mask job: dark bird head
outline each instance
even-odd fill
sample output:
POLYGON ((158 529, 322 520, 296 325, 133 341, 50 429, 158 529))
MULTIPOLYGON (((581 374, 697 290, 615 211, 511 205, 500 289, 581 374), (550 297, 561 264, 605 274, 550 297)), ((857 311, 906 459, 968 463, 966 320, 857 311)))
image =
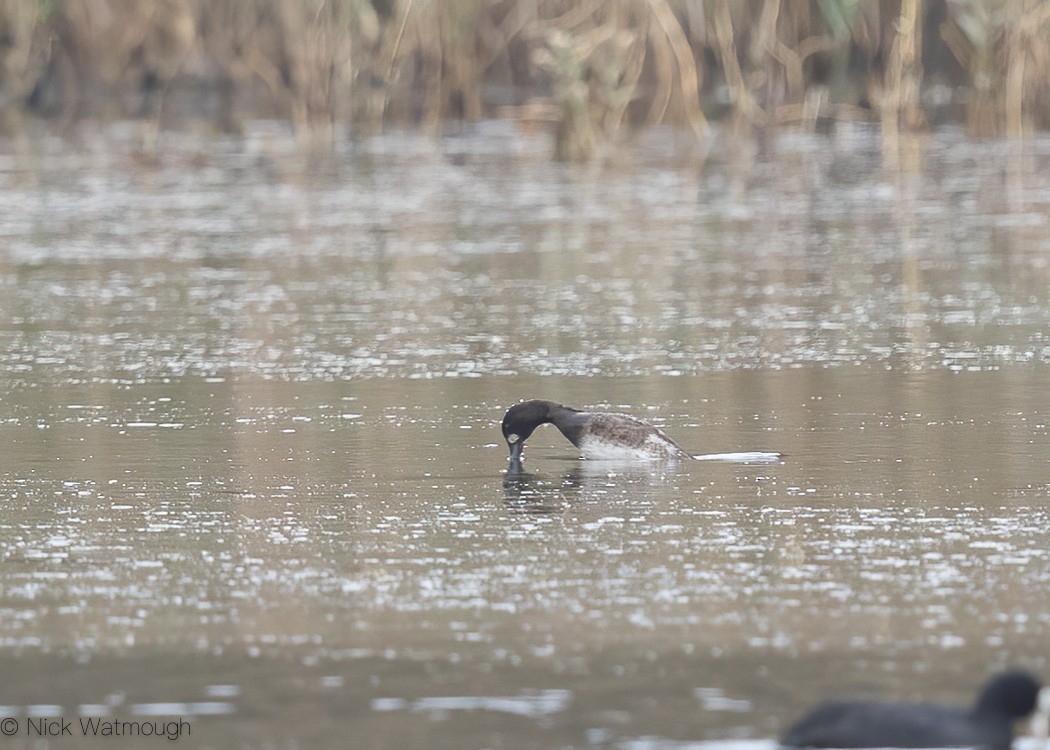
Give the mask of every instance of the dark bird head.
POLYGON ((552 407, 557 408, 556 404, 548 401, 536 400, 530 400, 512 406, 505 415, 502 422, 502 431, 509 448, 511 462, 521 461, 524 442, 535 430, 538 426, 550 421, 550 412, 552 407))
POLYGON ((1013 719, 1021 719, 1031 714, 1037 706, 1041 685, 1034 676, 1024 670, 1011 670, 999 673, 990 678, 983 687, 973 710, 974 714, 1003 716, 1013 719))

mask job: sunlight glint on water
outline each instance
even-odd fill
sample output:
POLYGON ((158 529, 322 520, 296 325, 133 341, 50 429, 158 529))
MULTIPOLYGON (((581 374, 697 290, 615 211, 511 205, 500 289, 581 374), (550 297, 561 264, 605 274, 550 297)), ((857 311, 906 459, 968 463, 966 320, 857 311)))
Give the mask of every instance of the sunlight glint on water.
POLYGON ((925 137, 925 171, 904 176, 883 170, 873 133, 779 137, 758 159, 723 147, 703 166, 667 159, 656 132, 631 164, 595 172, 547 161, 548 143, 489 122, 449 138, 391 134, 349 145, 318 170, 309 156, 260 138, 202 143, 172 135, 148 167, 120 140, 42 141, 6 156, 0 178, 9 210, 2 213, 0 451, 0 666, 23 679, 0 687, 3 715, 192 716, 196 738, 218 748, 287 745, 310 732, 312 747, 341 746, 355 736, 385 747, 586 746, 754 749, 827 694, 967 704, 989 671, 1013 663, 1047 674, 1050 495, 1047 264, 1050 164, 1039 140, 1020 174, 1004 172, 1001 144, 971 144, 952 132, 925 137), (641 467, 582 461, 552 427, 530 437, 523 474, 509 475, 498 421, 509 404, 533 396, 650 419, 703 461, 641 467))

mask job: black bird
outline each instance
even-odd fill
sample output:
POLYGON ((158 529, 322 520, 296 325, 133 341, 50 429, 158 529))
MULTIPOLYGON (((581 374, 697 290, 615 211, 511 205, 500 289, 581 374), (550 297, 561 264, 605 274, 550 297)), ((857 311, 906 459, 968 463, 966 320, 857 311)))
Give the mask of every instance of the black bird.
POLYGON ((565 437, 582 452, 584 458, 630 460, 662 460, 693 457, 660 430, 647 422, 628 415, 610 413, 580 411, 550 401, 530 400, 512 406, 503 418, 502 431, 509 448, 511 462, 521 461, 524 442, 543 423, 553 423, 565 437))
POLYGON ((1029 672, 1016 670, 997 673, 985 683, 974 705, 969 709, 928 704, 853 702, 828 702, 820 705, 784 733, 780 740, 781 747, 808 748, 941 748, 966 747, 987 750, 1010 750, 1013 739, 1013 726, 1016 721, 1030 715, 1037 707, 1041 685, 1029 672))

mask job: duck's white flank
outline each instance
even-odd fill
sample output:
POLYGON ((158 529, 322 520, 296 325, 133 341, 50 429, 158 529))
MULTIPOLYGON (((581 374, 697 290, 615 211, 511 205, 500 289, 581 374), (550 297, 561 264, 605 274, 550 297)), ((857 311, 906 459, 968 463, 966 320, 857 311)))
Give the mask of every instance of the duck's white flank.
POLYGON ((675 444, 657 431, 642 435, 635 435, 636 443, 630 444, 622 441, 606 440, 599 434, 592 433, 583 435, 579 447, 582 458, 596 460, 665 460, 684 457, 675 444))

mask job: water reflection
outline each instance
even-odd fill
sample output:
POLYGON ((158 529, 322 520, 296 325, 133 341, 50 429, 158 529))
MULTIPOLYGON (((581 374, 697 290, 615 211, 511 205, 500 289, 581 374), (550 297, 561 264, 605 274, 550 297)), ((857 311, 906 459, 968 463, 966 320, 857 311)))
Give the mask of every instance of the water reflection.
POLYGON ((562 487, 554 487, 544 478, 526 470, 522 462, 518 460, 509 462, 503 481, 504 501, 510 513, 533 515, 548 515, 561 512, 564 508, 564 496, 561 491, 562 487))
POLYGON ((535 463, 547 469, 549 473, 527 471, 523 461, 510 461, 504 476, 505 499, 509 507, 518 507, 536 513, 553 513, 611 489, 621 492, 628 488, 640 488, 647 492, 669 481, 683 470, 679 462, 583 460, 584 459, 549 459, 545 464, 539 459, 535 463), (555 472, 567 463, 568 468, 559 475, 555 472))
POLYGON ((535 746, 684 746, 770 737, 821 695, 857 688, 964 703, 959 676, 1019 662, 1046 674, 1050 614, 1037 595, 1050 581, 1048 410, 1047 148, 1003 169, 1000 144, 970 144, 953 132, 930 136, 912 173, 885 172, 877 134, 783 135, 757 154, 716 155, 699 170, 642 145, 633 164, 597 175, 547 162, 548 146, 493 126, 461 159, 444 159, 442 141, 393 134, 358 144, 317 174, 298 156, 262 142, 173 143, 148 172, 53 139, 9 158, 0 179, 9 210, 1 213, 0 423, 5 449, 0 455, 0 668, 21 678, 0 685, 0 703, 24 717, 32 706, 191 711, 212 747, 290 746, 345 746, 350 736, 384 747, 499 746, 518 736, 535 746), (580 460, 559 436, 533 435, 527 465, 508 465, 497 421, 519 394, 556 394, 567 402, 655 416, 682 445, 734 459, 627 466, 580 460), (741 461, 741 451, 779 450, 786 460, 741 461), (180 149, 203 149, 201 160, 178 159, 180 149))
MULTIPOLYGON (((500 147, 516 134, 493 129, 482 133, 493 145, 459 166, 434 158, 400 160, 395 145, 361 144, 331 171, 298 180, 293 158, 282 175, 260 170, 250 152, 218 150, 197 170, 173 156, 159 171, 129 172, 112 164, 87 162, 57 140, 38 164, 23 156, 0 180, 14 210, 0 219, 0 235, 7 240, 8 317, 5 346, 24 367, 7 372, 134 382, 170 377, 252 375, 281 379, 375 377, 462 378, 513 373, 640 376, 837 365, 966 370, 1043 361, 1050 280, 1044 252, 1050 189, 1045 149, 1035 148, 1021 167, 1003 165, 1001 145, 969 143, 953 132, 925 141, 922 169, 899 174, 879 171, 879 137, 863 128, 830 142, 817 136, 785 135, 760 159, 710 161, 699 174, 643 148, 633 170, 601 173, 549 167, 545 145, 526 138, 506 157, 500 147)), ((400 151, 440 157, 440 145, 404 136, 400 151)))
POLYGON ((372 711, 398 711, 403 710, 427 713, 433 719, 444 719, 450 711, 489 711, 512 714, 535 719, 540 719, 564 711, 568 708, 572 698, 571 692, 564 690, 546 690, 526 693, 514 696, 454 696, 426 697, 411 701, 396 698, 374 699, 371 704, 372 711))

